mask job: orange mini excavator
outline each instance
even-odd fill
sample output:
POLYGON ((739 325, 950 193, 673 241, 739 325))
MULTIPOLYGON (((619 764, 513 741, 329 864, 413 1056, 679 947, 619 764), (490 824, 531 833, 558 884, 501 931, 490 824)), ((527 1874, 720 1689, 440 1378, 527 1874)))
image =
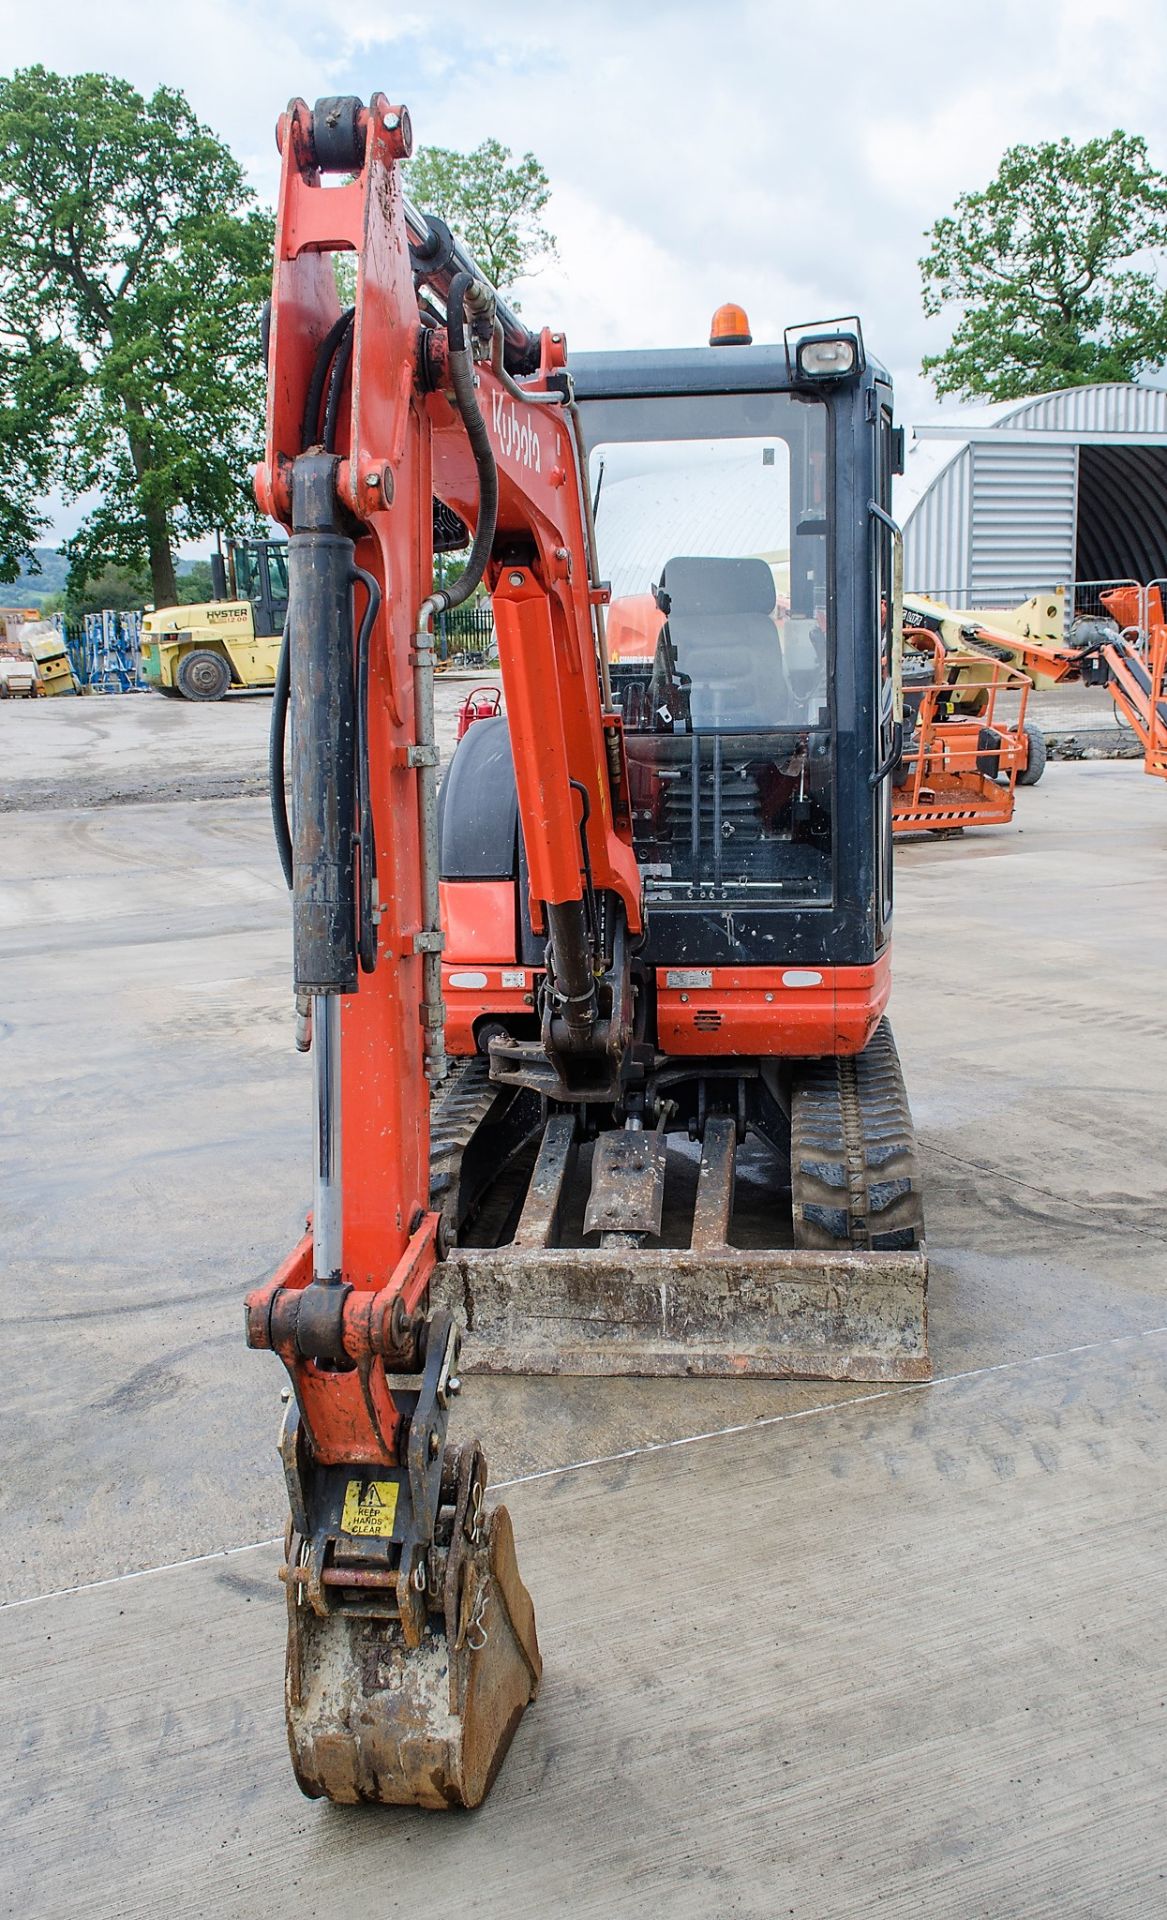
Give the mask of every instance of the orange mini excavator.
POLYGON ((899 449, 888 376, 867 358, 857 320, 791 330, 780 348, 750 344, 744 315, 724 310, 709 348, 568 358, 561 333, 528 333, 444 226, 403 198, 409 115, 380 96, 292 103, 278 126, 282 166, 269 329, 267 451, 255 483, 262 508, 289 529, 290 609, 273 712, 273 816, 290 887, 300 1039, 313 1053, 314 1191, 309 1233, 247 1304, 248 1342, 280 1354, 293 1385, 280 1443, 289 1496, 287 1717, 295 1774, 307 1794, 438 1807, 482 1801, 541 1674, 534 1621, 505 1508, 488 1506, 482 1449, 447 1439, 461 1369, 922 1379, 928 1375, 920 1186, 912 1127, 890 1030, 891 774, 899 755, 900 542, 888 506, 899 449), (492 595, 506 713, 470 725, 438 792, 433 620, 484 581, 492 595), (341 310, 332 255, 356 255, 355 304, 341 310), (434 587, 434 549, 468 554, 455 585, 434 587))

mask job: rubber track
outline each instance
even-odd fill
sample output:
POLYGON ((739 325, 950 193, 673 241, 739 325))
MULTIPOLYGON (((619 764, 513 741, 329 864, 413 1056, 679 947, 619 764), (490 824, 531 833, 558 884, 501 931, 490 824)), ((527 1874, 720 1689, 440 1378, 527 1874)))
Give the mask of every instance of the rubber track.
POLYGON ((800 1063, 794 1074, 791 1113, 791 1177, 795 1234, 799 1246, 822 1249, 887 1250, 910 1248, 922 1243, 924 1226, 920 1174, 914 1130, 894 1040, 887 1020, 882 1020, 863 1054, 800 1063))
POLYGON ((497 1098, 500 1090, 489 1080, 489 1061, 479 1056, 458 1065, 449 1075, 431 1109, 430 1183, 431 1205, 441 1209, 456 1187, 463 1153, 497 1098))

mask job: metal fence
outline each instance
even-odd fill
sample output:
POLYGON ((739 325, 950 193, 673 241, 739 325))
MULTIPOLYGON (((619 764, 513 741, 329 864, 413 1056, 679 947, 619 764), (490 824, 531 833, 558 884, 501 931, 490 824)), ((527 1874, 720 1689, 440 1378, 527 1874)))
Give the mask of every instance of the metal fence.
POLYGON ((492 608, 487 600, 440 614, 435 623, 436 649, 438 664, 447 668, 484 669, 496 663, 497 659, 492 608))

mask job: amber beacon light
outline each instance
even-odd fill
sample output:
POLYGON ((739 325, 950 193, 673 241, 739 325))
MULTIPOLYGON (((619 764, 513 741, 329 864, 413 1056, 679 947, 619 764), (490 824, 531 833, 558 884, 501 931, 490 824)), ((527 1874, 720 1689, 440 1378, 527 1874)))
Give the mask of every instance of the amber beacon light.
POLYGON ((753 343, 748 317, 743 307, 733 303, 726 303, 719 307, 713 315, 709 339, 710 346, 746 345, 753 343))

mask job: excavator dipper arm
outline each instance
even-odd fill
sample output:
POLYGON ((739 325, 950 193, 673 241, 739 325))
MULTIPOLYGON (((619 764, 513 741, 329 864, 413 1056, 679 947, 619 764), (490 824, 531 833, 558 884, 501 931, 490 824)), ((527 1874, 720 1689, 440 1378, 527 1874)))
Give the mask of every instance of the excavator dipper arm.
POLYGON ((367 109, 355 100, 293 101, 277 129, 282 162, 268 346, 267 451, 255 483, 260 506, 289 529, 290 607, 274 716, 275 813, 292 889, 295 989, 312 1036, 315 1129, 313 1213, 307 1236, 247 1305, 248 1343, 278 1352, 293 1384, 280 1444, 289 1493, 287 1717, 295 1773, 306 1793, 430 1806, 474 1805, 485 1795, 541 1674, 533 1611, 519 1576, 506 1509, 486 1510, 486 1465, 476 1444, 447 1446, 460 1336, 447 1310, 428 1306, 430 1279, 444 1248, 429 1200, 430 1090, 445 1070, 438 905, 432 618, 486 577, 492 589, 531 869, 532 920, 549 938, 543 1067, 558 1054, 598 1057, 618 1076, 625 1001, 610 979, 642 915, 618 719, 604 700, 602 598, 588 541, 588 507, 561 337, 527 335, 443 229, 407 206, 399 170, 412 145, 407 111, 376 94, 367 109), (452 589, 433 586, 434 514, 475 530, 469 566, 452 589), (355 255, 355 302, 342 309, 332 255, 355 255), (284 713, 290 714, 290 809, 282 804, 284 713))

